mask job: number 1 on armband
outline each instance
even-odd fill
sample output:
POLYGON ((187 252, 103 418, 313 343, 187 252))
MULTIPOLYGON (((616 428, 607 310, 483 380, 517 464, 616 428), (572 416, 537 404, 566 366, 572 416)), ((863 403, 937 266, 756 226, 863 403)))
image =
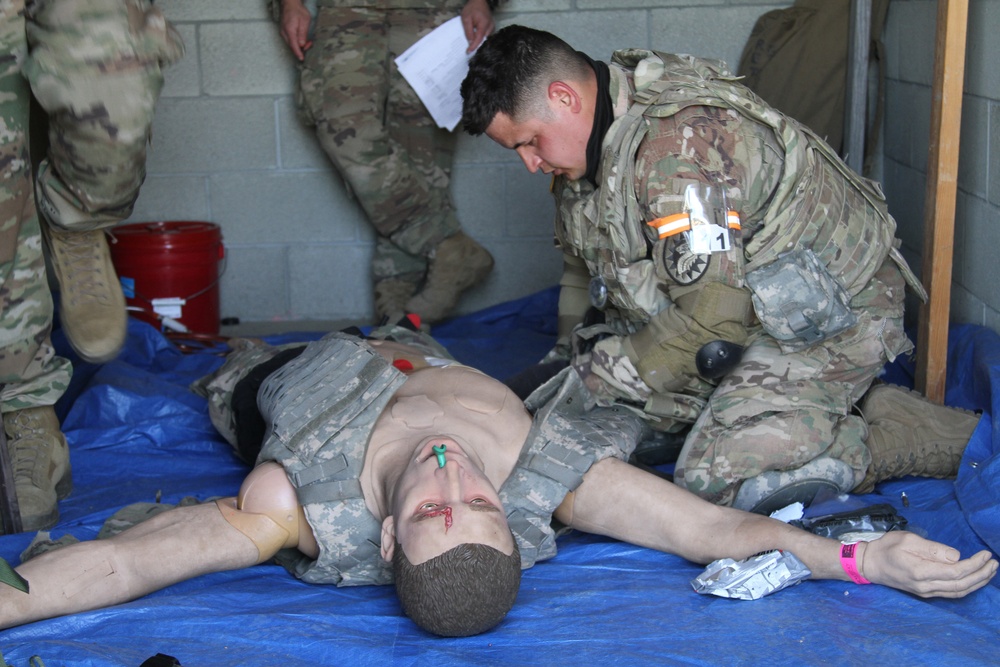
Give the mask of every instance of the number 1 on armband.
POLYGON ((692 226, 688 233, 690 250, 697 254, 705 254, 715 252, 728 252, 732 246, 728 229, 714 224, 701 224, 692 226))

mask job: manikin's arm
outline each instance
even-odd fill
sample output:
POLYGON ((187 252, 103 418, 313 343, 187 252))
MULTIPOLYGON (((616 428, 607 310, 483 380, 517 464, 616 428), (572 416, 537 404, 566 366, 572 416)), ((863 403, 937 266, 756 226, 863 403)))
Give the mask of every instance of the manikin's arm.
MULTIPOLYGON (((700 564, 726 557, 741 559, 766 550, 780 549, 792 552, 812 571, 812 578, 850 580, 840 565, 839 543, 769 518, 711 504, 665 480, 615 459, 606 459, 595 464, 575 492, 571 493, 556 512, 556 518, 572 527, 678 555, 700 564)), ((997 570, 998 564, 986 550, 962 561, 957 550, 904 531, 894 531, 873 542, 859 544, 857 560, 864 577, 873 582, 896 588, 924 597, 961 597, 986 585, 997 570)))
POLYGON ((269 560, 280 548, 298 546, 308 552, 315 550, 315 542, 294 498, 294 493, 280 466, 265 464, 255 469, 244 483, 239 496, 201 505, 180 507, 160 514, 109 539, 76 543, 41 555, 15 569, 29 582, 30 592, 26 594, 12 587, 0 585, 0 628, 6 628, 37 620, 120 604, 198 575, 247 567, 269 560), (290 490, 293 506, 286 506, 290 490))

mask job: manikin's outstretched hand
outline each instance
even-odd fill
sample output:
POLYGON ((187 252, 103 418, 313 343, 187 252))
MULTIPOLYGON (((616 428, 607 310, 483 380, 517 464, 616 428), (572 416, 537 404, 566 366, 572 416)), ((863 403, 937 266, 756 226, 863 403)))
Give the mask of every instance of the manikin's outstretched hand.
POLYGON ((925 598, 934 597, 957 598, 962 597, 986 585, 996 573, 998 564, 989 551, 983 550, 963 560, 958 550, 905 531, 893 531, 874 541, 866 544, 866 549, 861 559, 864 576, 873 582, 906 591, 925 598))
MULTIPOLYGON (((741 559, 763 551, 782 549, 795 554, 812 572, 815 579, 850 580, 840 563, 840 543, 770 518, 712 504, 669 482, 620 461, 608 458, 595 464, 585 476, 582 484, 568 496, 556 513, 556 517, 571 527, 679 555, 693 562, 704 564, 725 557, 741 559)), ((859 543, 856 559, 862 575, 870 581, 924 597, 963 597, 986 585, 997 572, 998 563, 987 550, 961 560, 958 550, 904 531, 889 533, 871 543, 859 543)))

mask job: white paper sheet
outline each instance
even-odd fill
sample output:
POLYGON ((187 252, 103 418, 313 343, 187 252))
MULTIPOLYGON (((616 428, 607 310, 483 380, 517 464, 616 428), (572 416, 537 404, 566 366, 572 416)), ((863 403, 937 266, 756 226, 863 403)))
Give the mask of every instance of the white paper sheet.
POLYGON ((440 26, 413 45, 395 60, 400 72, 421 99, 438 126, 453 131, 461 119, 462 104, 460 86, 468 71, 469 54, 465 53, 469 43, 465 36, 460 17, 456 16, 440 26))

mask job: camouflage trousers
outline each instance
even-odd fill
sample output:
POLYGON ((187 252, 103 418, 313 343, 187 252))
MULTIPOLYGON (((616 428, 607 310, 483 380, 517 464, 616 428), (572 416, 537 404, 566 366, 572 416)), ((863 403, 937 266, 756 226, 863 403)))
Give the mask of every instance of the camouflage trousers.
POLYGON ((752 338, 738 367, 728 374, 712 393, 687 438, 675 468, 675 482, 713 503, 731 505, 742 484, 776 484, 774 476, 757 477, 768 471, 793 471, 809 464, 816 474, 832 480, 846 493, 862 481, 872 458, 865 444, 868 433, 866 422, 852 410, 888 361, 913 348, 904 331, 902 319, 904 281, 898 268, 888 258, 865 288, 850 301, 859 323, 852 329, 800 352, 783 353, 775 339, 763 333, 752 338))
POLYGON ((47 281, 41 232, 33 192, 28 126, 30 91, 20 69, 27 52, 23 2, 0 2, 0 115, 0 163, 3 167, 0 185, 0 386, 0 412, 55 404, 68 385, 72 371, 68 360, 56 356, 49 339, 52 324, 53 304, 47 281))
POLYGON ((348 190, 360 204, 377 235, 373 266, 374 281, 395 277, 417 282, 426 274, 428 253, 445 238, 461 230, 449 193, 451 167, 455 135, 437 127, 429 113, 395 67, 394 58, 435 27, 457 15, 463 3, 451 0, 439 3, 440 9, 415 9, 395 10, 320 6, 315 20, 314 43, 300 68, 299 110, 304 121, 315 128, 318 141, 344 180, 348 190))
POLYGON ((145 176, 146 147, 150 137, 154 108, 163 83, 162 67, 179 59, 184 52, 180 36, 149 0, 34 0, 28 4, 26 30, 29 52, 23 71, 48 120, 47 156, 40 161, 36 183, 38 208, 48 222, 60 228, 81 231, 111 227, 129 216, 145 176))
POLYGON ((183 49, 179 36, 147 0, 33 0, 26 9, 24 0, 0 0, 0 124, 0 158, 3 168, 0 190, 0 384, 0 404, 5 411, 53 404, 66 389, 71 373, 70 362, 56 356, 49 340, 53 310, 45 269, 39 211, 55 226, 85 230, 111 226, 130 214, 144 176, 145 151, 155 102, 162 84, 161 65, 179 58, 183 49), (37 179, 32 178, 28 121, 32 91, 44 110, 49 126, 47 157, 41 160, 37 179))

